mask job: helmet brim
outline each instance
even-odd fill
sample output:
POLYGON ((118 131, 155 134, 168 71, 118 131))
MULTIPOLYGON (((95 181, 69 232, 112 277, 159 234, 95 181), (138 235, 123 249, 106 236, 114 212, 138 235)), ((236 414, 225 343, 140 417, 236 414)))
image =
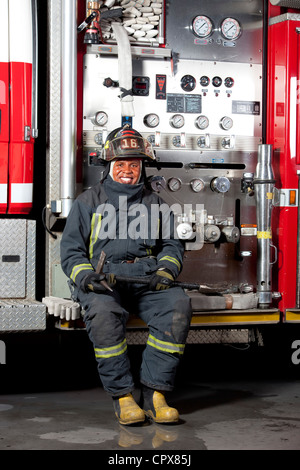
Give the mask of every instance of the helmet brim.
POLYGON ((102 159, 108 162, 117 159, 124 158, 137 158, 137 157, 148 160, 156 160, 152 146, 148 140, 138 136, 133 136, 131 137, 118 137, 110 141, 106 142, 102 151, 101 156, 102 159))

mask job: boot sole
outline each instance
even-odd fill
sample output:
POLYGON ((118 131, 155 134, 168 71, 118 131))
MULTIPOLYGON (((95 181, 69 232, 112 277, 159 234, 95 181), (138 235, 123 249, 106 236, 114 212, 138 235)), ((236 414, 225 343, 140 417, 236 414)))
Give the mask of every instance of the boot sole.
POLYGON ((125 425, 129 425, 134 424, 141 423, 145 421, 145 418, 142 418, 129 421, 125 421, 120 419, 116 413, 115 414, 117 419, 120 424, 125 425))
POLYGON ((171 420, 166 420, 155 418, 152 411, 146 411, 144 410, 145 415, 147 416, 155 422, 161 424, 168 424, 177 423, 179 422, 179 418, 176 418, 171 420))

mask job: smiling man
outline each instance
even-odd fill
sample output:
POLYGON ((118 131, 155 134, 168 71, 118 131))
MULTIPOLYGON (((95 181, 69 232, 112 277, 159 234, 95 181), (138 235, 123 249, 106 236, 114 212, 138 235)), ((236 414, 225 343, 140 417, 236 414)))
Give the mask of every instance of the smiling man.
POLYGON ((168 406, 164 393, 173 389, 178 363, 183 354, 191 316, 190 300, 181 287, 172 287, 173 282, 181 271, 184 248, 181 241, 174 237, 174 216, 170 216, 171 228, 166 239, 162 234, 164 201, 145 186, 145 174, 144 161, 155 159, 151 144, 135 130, 127 125, 110 133, 103 148, 102 157, 107 164, 102 181, 78 197, 74 203, 67 220, 61 243, 61 261, 64 272, 69 277, 73 299, 80 302, 85 312, 84 319, 88 335, 93 344, 100 378, 107 393, 112 396, 115 413, 120 423, 126 425, 144 422, 146 416, 159 423, 173 423, 179 420, 178 410, 168 406), (149 337, 143 354, 140 375, 142 390, 140 407, 132 396, 134 385, 127 353, 126 324, 130 312, 136 313, 149 326, 149 337), (135 234, 128 231, 124 234, 124 226, 130 228, 136 208, 142 208, 144 218, 148 218, 145 230, 135 234), (148 276, 149 284, 145 285, 114 282, 115 275, 144 277, 148 276), (113 217, 108 221, 114 226, 113 237, 102 236, 104 219, 108 207, 113 207, 113 217), (103 286, 103 275, 95 272, 102 250, 107 255, 103 270, 110 288, 103 286), (151 228, 153 206, 161 208, 155 221, 156 229, 151 228))
POLYGON ((137 184, 139 180, 141 175, 142 163, 141 159, 129 159, 125 160, 119 159, 111 162, 111 168, 110 172, 113 180, 123 184, 137 184))

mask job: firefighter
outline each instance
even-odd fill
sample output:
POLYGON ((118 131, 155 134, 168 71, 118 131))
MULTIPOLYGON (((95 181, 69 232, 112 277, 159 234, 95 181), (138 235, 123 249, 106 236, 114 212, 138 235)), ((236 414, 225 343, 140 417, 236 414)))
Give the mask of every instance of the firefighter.
POLYGON ((190 299, 181 287, 170 287, 182 269, 183 247, 182 242, 174 237, 174 214, 165 210, 166 204, 158 195, 146 187, 144 161, 155 159, 152 147, 137 131, 126 125, 108 134, 101 156, 106 163, 103 179, 96 185, 85 191, 76 199, 68 216, 61 243, 61 261, 63 270, 68 277, 73 299, 80 302, 84 311, 84 319, 88 335, 93 344, 100 378, 105 391, 112 396, 115 413, 120 423, 126 425, 144 422, 146 416, 159 423, 173 423, 179 421, 179 414, 176 409, 168 406, 164 393, 173 390, 177 366, 183 354, 191 317, 190 299), (126 328, 129 312, 136 313, 149 327, 148 341, 143 352, 140 371, 141 401, 138 406, 132 395, 134 384, 127 353, 126 328), (150 280, 148 285, 115 281, 117 275, 146 277, 150 280), (104 250, 106 257, 102 272, 96 272, 99 256, 104 250))

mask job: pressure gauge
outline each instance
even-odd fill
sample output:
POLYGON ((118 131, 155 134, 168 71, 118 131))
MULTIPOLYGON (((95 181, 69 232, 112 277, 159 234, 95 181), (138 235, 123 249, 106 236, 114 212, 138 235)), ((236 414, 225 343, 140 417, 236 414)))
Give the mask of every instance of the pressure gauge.
POLYGON ((160 121, 158 115, 153 113, 150 113, 144 117, 144 124, 148 127, 153 128, 158 126, 160 121))
POLYGON ((205 187, 203 180, 199 178, 195 178, 197 179, 193 179, 190 183, 192 190, 197 193, 204 189, 204 185, 205 187))
POLYGON ((170 190, 174 192, 179 190, 181 187, 181 182, 179 178, 178 178, 173 177, 168 180, 168 186, 170 190))
POLYGON ((233 121, 230 117, 226 116, 220 120, 220 126, 223 130, 227 130, 231 129, 233 125, 233 121))
POLYGON ((107 122, 108 120, 108 116, 105 112, 101 111, 97 111, 99 112, 96 112, 92 120, 92 122, 96 125, 100 126, 104 126, 107 122))
POLYGON ((195 124, 198 128, 202 130, 207 128, 209 125, 209 120, 206 116, 202 115, 201 115, 196 118, 195 124))
POLYGON ((176 147, 178 148, 181 147, 181 139, 180 135, 177 135, 173 137, 172 140, 172 144, 176 147))
POLYGON ((147 139, 149 141, 151 145, 155 145, 155 136, 156 135, 152 134, 148 136, 147 139))
POLYGON ((194 18, 194 19, 192 23, 192 30, 195 35, 201 38, 204 38, 209 37, 213 30, 213 24, 211 20, 207 16, 199 15, 194 18))
POLYGON ((224 85, 228 88, 229 88, 233 87, 234 83, 234 79, 231 77, 226 77, 224 80, 224 85))
POLYGON ((215 76, 214 78, 213 76, 212 83, 214 87, 220 87, 222 83, 222 81, 221 77, 217 76, 215 76))
POLYGON ((210 80, 208 76, 201 76, 200 79, 200 85, 203 86, 208 86, 210 82, 210 80))
POLYGON ((183 127, 184 123, 185 123, 184 118, 183 116, 179 114, 174 114, 170 120, 170 125, 177 129, 183 127))
POLYGON ((240 24, 236 19, 228 17, 223 20, 221 24, 221 32, 224 38, 228 40, 236 40, 241 34, 241 28, 240 24))
POLYGON ((102 133, 97 133, 96 135, 95 133, 94 140, 97 145, 102 145, 103 143, 102 133))
POLYGON ((196 85, 196 79, 191 75, 184 75, 181 79, 181 84, 180 82, 181 87, 183 90, 188 92, 194 90, 194 89, 196 85))

